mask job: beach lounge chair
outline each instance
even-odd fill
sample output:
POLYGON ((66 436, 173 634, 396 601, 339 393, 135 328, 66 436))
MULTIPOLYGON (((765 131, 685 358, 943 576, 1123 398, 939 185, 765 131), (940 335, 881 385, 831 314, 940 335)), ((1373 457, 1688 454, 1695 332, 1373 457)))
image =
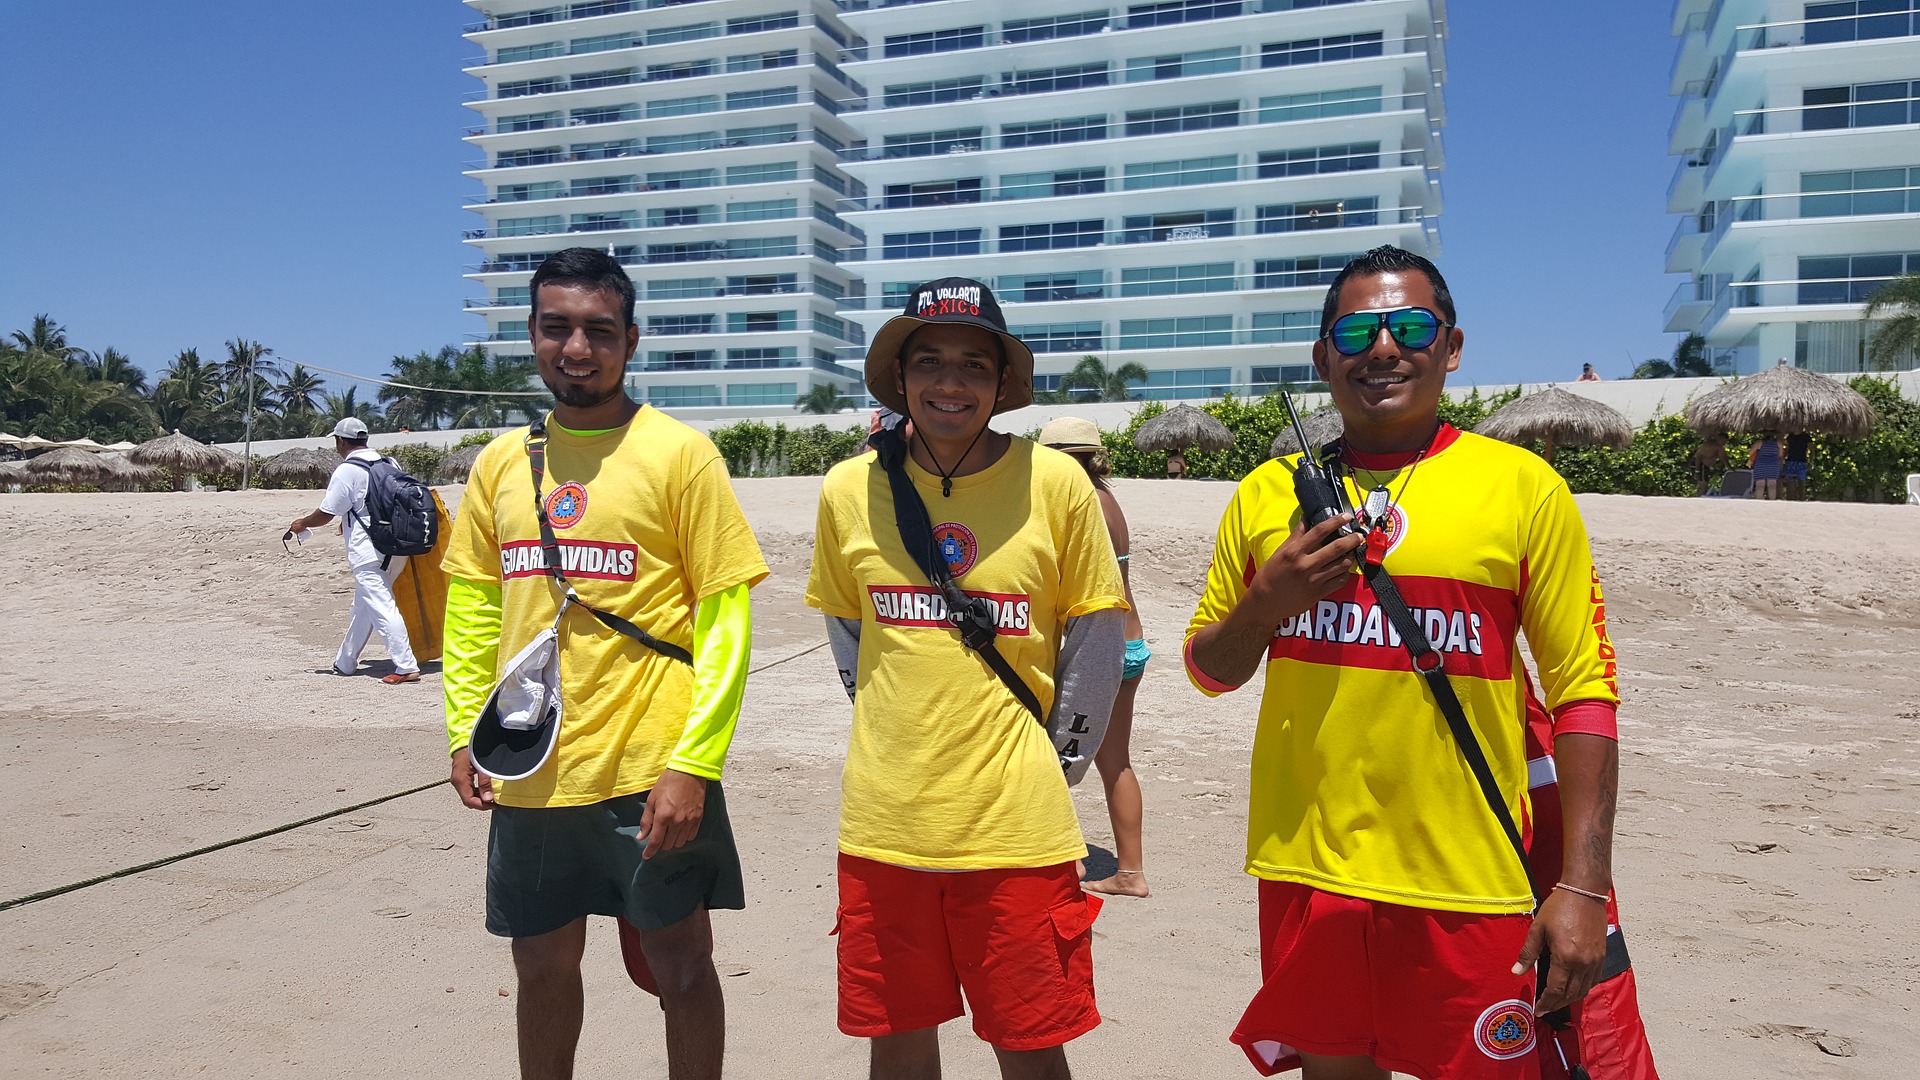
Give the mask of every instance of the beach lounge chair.
POLYGON ((1705 498, 1748 498, 1753 485, 1753 475, 1751 469, 1730 469, 1723 476, 1717 490, 1706 492, 1705 498))

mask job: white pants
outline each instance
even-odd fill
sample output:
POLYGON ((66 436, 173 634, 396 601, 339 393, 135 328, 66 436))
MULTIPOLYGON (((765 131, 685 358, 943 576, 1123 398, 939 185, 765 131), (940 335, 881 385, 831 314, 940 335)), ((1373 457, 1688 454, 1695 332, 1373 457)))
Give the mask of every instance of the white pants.
POLYGON ((360 655, 366 646, 371 633, 377 630, 398 673, 414 673, 419 669, 411 648, 406 627, 393 596, 391 585, 406 565, 406 557, 394 556, 384 572, 378 562, 352 569, 355 588, 348 629, 334 664, 336 671, 351 673, 357 669, 360 655))

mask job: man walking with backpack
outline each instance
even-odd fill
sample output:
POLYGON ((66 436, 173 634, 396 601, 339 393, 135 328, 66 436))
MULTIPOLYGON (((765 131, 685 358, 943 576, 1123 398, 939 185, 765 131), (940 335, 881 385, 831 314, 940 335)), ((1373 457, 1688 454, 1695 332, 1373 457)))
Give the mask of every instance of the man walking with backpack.
MULTIPOLYGON (((342 462, 334 471, 317 510, 292 521, 288 531, 297 536, 340 517, 348 564, 354 579, 355 590, 347 632, 332 667, 340 675, 355 675, 361 654, 373 632, 379 632, 395 669, 380 681, 390 685, 419 681, 420 675, 403 619, 393 596, 392 585, 406 565, 407 556, 385 554, 377 546, 368 525, 378 519, 369 510, 369 494, 375 469, 392 463, 368 447, 369 430, 361 420, 350 416, 339 421, 331 433, 342 462)), ((426 536, 426 551, 433 547, 433 536, 426 536)), ((433 514, 429 497, 428 514, 433 514)))

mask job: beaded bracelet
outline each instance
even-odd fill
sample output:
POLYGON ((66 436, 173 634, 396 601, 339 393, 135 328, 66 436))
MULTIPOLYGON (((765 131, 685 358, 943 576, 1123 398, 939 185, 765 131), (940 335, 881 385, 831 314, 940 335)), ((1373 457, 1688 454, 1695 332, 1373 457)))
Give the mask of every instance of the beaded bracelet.
POLYGON ((1605 905, 1608 901, 1607 895, 1588 891, 1562 882, 1554 884, 1553 888, 1563 890, 1598 901, 1605 905))

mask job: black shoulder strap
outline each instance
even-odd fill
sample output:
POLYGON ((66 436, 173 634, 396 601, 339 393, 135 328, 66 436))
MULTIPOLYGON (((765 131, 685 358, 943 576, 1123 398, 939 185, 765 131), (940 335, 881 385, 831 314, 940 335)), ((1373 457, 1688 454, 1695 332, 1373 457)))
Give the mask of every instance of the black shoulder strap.
POLYGON ((672 660, 691 665, 693 656, 687 650, 658 638, 624 618, 586 603, 579 598, 565 577, 561 555, 556 538, 547 516, 542 489, 545 467, 546 417, 538 417, 532 423, 525 443, 531 468, 536 517, 540 532, 545 568, 564 595, 565 603, 576 605, 590 612, 605 626, 672 660))
POLYGON ((1370 561, 1363 563, 1362 574, 1411 656, 1414 668, 1426 681, 1488 805, 1501 826, 1527 878, 1537 901, 1542 895, 1533 873, 1524 841, 1496 781, 1484 751, 1448 678, 1441 654, 1433 648, 1419 621, 1415 619, 1384 566, 1370 561))
POLYGON ((872 439, 879 465, 886 471, 894 503, 896 522, 905 549, 945 600, 948 618, 960 634, 961 643, 978 655, 1036 720, 1044 725, 1045 718, 1037 697, 996 648, 996 622, 986 599, 969 596, 954 583, 946 562, 937 549, 927 508, 907 471, 905 462, 907 449, 897 427, 883 430, 872 439))

